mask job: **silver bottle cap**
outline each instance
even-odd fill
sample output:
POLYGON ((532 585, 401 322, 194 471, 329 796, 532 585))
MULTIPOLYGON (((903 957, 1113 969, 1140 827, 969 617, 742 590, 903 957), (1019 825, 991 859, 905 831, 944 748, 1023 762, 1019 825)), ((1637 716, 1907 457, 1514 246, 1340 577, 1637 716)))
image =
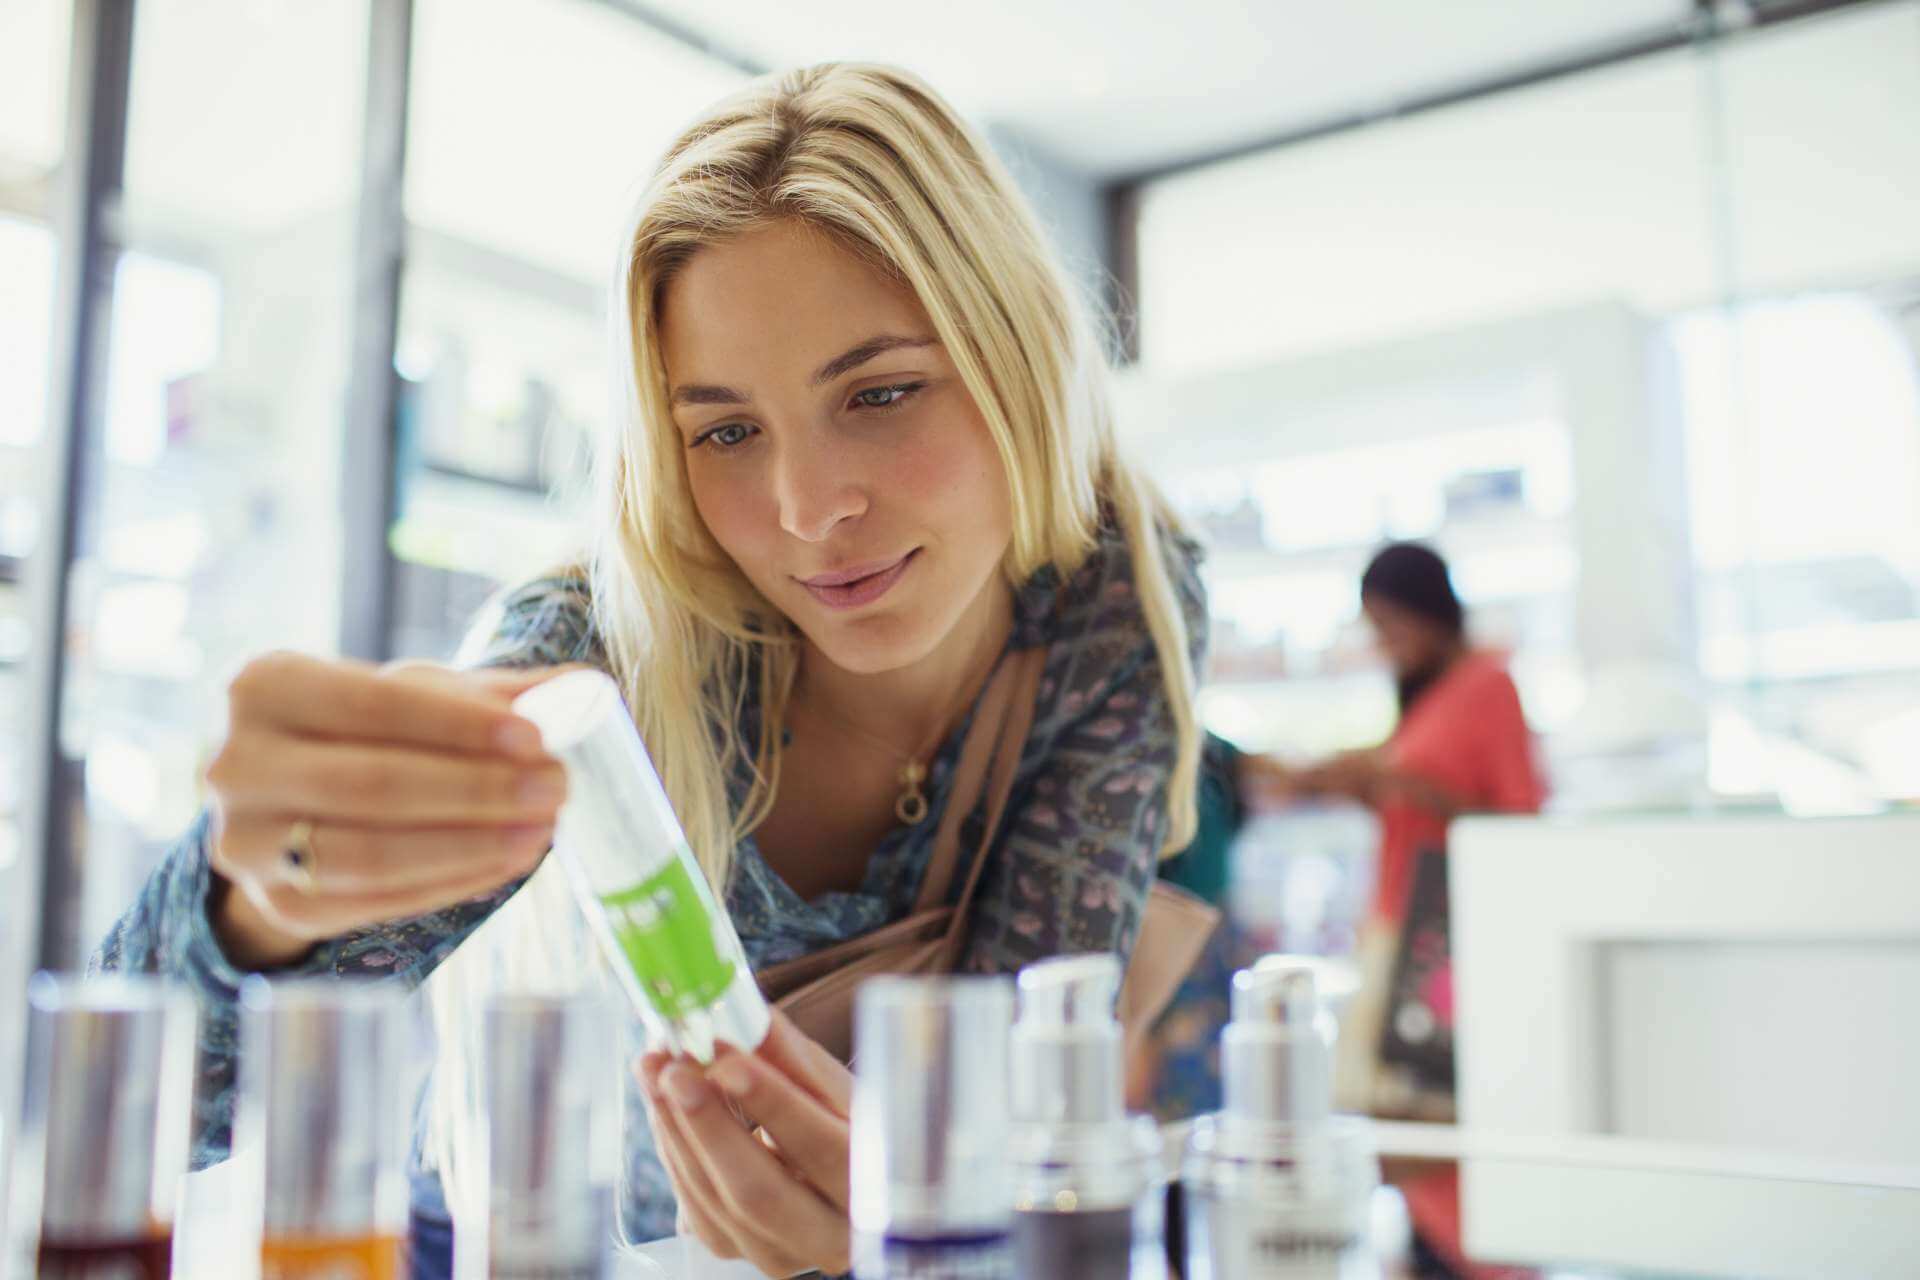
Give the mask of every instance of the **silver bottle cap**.
MULTIPOLYGON (((720 1042, 751 1052, 763 1042, 770 1027, 770 1012, 730 922, 695 862, 683 830, 615 682, 602 671, 584 670, 565 673, 533 687, 515 699, 512 710, 539 727, 545 749, 564 762, 570 791, 559 815, 555 851, 621 984, 639 1013, 651 1046, 711 1062, 720 1042), (671 868, 677 860, 686 867, 685 889, 702 909, 719 963, 730 968, 733 977, 704 1004, 669 1017, 642 984, 605 914, 604 896, 625 892, 671 868)), ((685 940, 667 945, 666 963, 674 963, 685 940)))
POLYGON ((1273 971, 1308 971, 1313 975, 1318 997, 1338 1019, 1343 1009, 1359 991, 1360 979, 1358 969, 1351 961, 1335 957, 1273 953, 1259 958, 1251 967, 1254 973, 1273 971))
POLYGON ((1145 1118, 1130 1119, 1125 1113, 1123 1037, 1115 1011, 1123 976, 1120 960, 1108 952, 1055 958, 1030 965, 1018 974, 1019 1014, 1012 1032, 1015 1208, 1022 1211, 1066 1212, 1107 1210, 1130 1206, 1151 1187, 1162 1182, 1158 1127, 1145 1118))
POLYGON ((1228 1115, 1262 1123, 1289 1125, 1302 1133, 1322 1127, 1331 1111, 1334 1020, 1320 997, 1316 966, 1282 957, 1268 957, 1255 967, 1237 972, 1233 980, 1232 1019, 1222 1038, 1224 1104, 1228 1115))
POLYGON ((135 1240, 173 1224, 181 1179, 187 1167, 195 1072, 196 1008, 190 995, 161 981, 133 976, 86 979, 38 973, 30 981, 24 1117, 16 1153, 18 1231, 37 1230, 44 1241, 135 1240))
POLYGON ((1122 1077, 1121 1030, 1114 1011, 1123 976, 1118 958, 1108 952, 1050 959, 1028 966, 1018 974, 1019 1015, 1013 1030, 1013 1109, 1015 1121, 1027 1124, 1096 1123, 1120 1118, 1124 1113, 1124 1083, 1122 1077))
POLYGON ((247 978, 241 989, 242 1042, 240 1107, 235 1120, 235 1147, 259 1151, 264 1164, 263 1227, 269 1235, 296 1234, 327 1237, 397 1233, 406 1226, 408 1192, 405 1166, 408 1126, 404 1095, 409 1026, 403 996, 390 985, 321 979, 272 982, 256 976, 247 978))
POLYGON ((851 1156, 851 1219, 856 1232, 904 1240, 997 1234, 1006 1231, 1011 1211, 1007 1113, 1008 1042, 1012 1008, 1011 983, 1001 977, 927 978, 883 977, 867 981, 858 994, 851 1156))
POLYGON ((621 1068, 609 1008, 596 995, 584 993, 567 996, 517 994, 492 997, 484 1012, 485 1159, 490 1196, 489 1233, 494 1258, 518 1275, 539 1265, 566 1270, 586 1265, 603 1253, 609 1226, 603 1219, 607 1190, 616 1181, 621 1127, 617 1089, 621 1068))

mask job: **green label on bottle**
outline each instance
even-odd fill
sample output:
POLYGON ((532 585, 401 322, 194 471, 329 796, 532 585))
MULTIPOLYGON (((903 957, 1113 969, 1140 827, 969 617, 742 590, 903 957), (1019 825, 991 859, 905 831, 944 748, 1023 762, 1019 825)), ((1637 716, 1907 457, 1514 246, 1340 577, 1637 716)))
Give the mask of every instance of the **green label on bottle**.
POLYGON ((677 859, 654 876, 630 889, 601 897, 613 933, 648 998, 662 1015, 671 1019, 714 1003, 726 990, 734 978, 734 963, 722 956, 708 912, 685 864, 677 859))

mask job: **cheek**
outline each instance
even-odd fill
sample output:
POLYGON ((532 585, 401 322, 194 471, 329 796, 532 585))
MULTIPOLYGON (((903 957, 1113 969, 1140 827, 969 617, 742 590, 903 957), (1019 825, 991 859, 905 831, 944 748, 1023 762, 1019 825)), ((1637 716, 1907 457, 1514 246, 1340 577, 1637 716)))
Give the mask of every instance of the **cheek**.
POLYGON ((1425 647, 1420 636, 1409 629, 1396 630, 1393 641, 1392 651, 1399 664, 1406 669, 1415 669, 1423 665, 1426 659, 1425 647))
POLYGON ((900 494, 922 511, 942 513, 985 534, 1002 535, 1010 526, 1010 502, 1000 458, 984 423, 976 421, 955 423, 950 429, 928 434, 925 440, 902 452, 893 475, 900 494))
POLYGON ((760 496, 756 488, 743 482, 742 468, 692 466, 688 467, 688 484, 696 511, 712 536, 731 557, 745 565, 754 562, 749 554, 765 536, 761 531, 760 496))

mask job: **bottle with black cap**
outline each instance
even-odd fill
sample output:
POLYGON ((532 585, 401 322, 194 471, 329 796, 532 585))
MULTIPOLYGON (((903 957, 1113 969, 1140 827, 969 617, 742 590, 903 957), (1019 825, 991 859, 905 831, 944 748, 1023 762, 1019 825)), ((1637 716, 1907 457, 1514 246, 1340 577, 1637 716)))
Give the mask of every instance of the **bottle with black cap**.
POLYGON ((1158 1127, 1149 1117, 1128 1117, 1124 1108, 1122 1033, 1114 1011, 1123 973, 1117 957, 1105 953, 1056 958, 1026 967, 1018 976, 1019 1014, 1013 1030, 1013 1234, 1016 1274, 1023 1280, 1163 1280, 1167 1272, 1164 1239, 1165 1184, 1158 1127))
POLYGON ((1196 1121, 1182 1168, 1188 1235, 1186 1280, 1378 1280, 1381 1271, 1367 1241, 1371 1204, 1380 1177, 1369 1131, 1362 1120, 1331 1113, 1334 1020, 1320 989, 1319 963, 1275 955, 1234 976, 1232 1020, 1222 1036, 1224 1110, 1196 1121))

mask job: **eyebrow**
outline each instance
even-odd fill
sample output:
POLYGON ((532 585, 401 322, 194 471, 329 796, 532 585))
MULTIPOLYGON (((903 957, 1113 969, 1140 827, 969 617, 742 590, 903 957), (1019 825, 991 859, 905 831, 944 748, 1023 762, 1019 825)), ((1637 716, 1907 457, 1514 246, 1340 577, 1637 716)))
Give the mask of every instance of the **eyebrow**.
MULTIPOLYGON (((896 335, 878 335, 864 341, 822 365, 810 378, 810 385, 820 386, 883 354, 900 349, 921 348, 937 345, 937 338, 896 335)), ((672 405, 737 405, 749 403, 750 397, 743 392, 730 387, 710 384, 689 384, 673 388, 670 399, 672 405)))
POLYGON ((900 349, 929 347, 936 344, 937 340, 931 337, 912 337, 893 335, 881 335, 869 339, 823 365, 811 378, 811 385, 820 386, 885 353, 900 349))

